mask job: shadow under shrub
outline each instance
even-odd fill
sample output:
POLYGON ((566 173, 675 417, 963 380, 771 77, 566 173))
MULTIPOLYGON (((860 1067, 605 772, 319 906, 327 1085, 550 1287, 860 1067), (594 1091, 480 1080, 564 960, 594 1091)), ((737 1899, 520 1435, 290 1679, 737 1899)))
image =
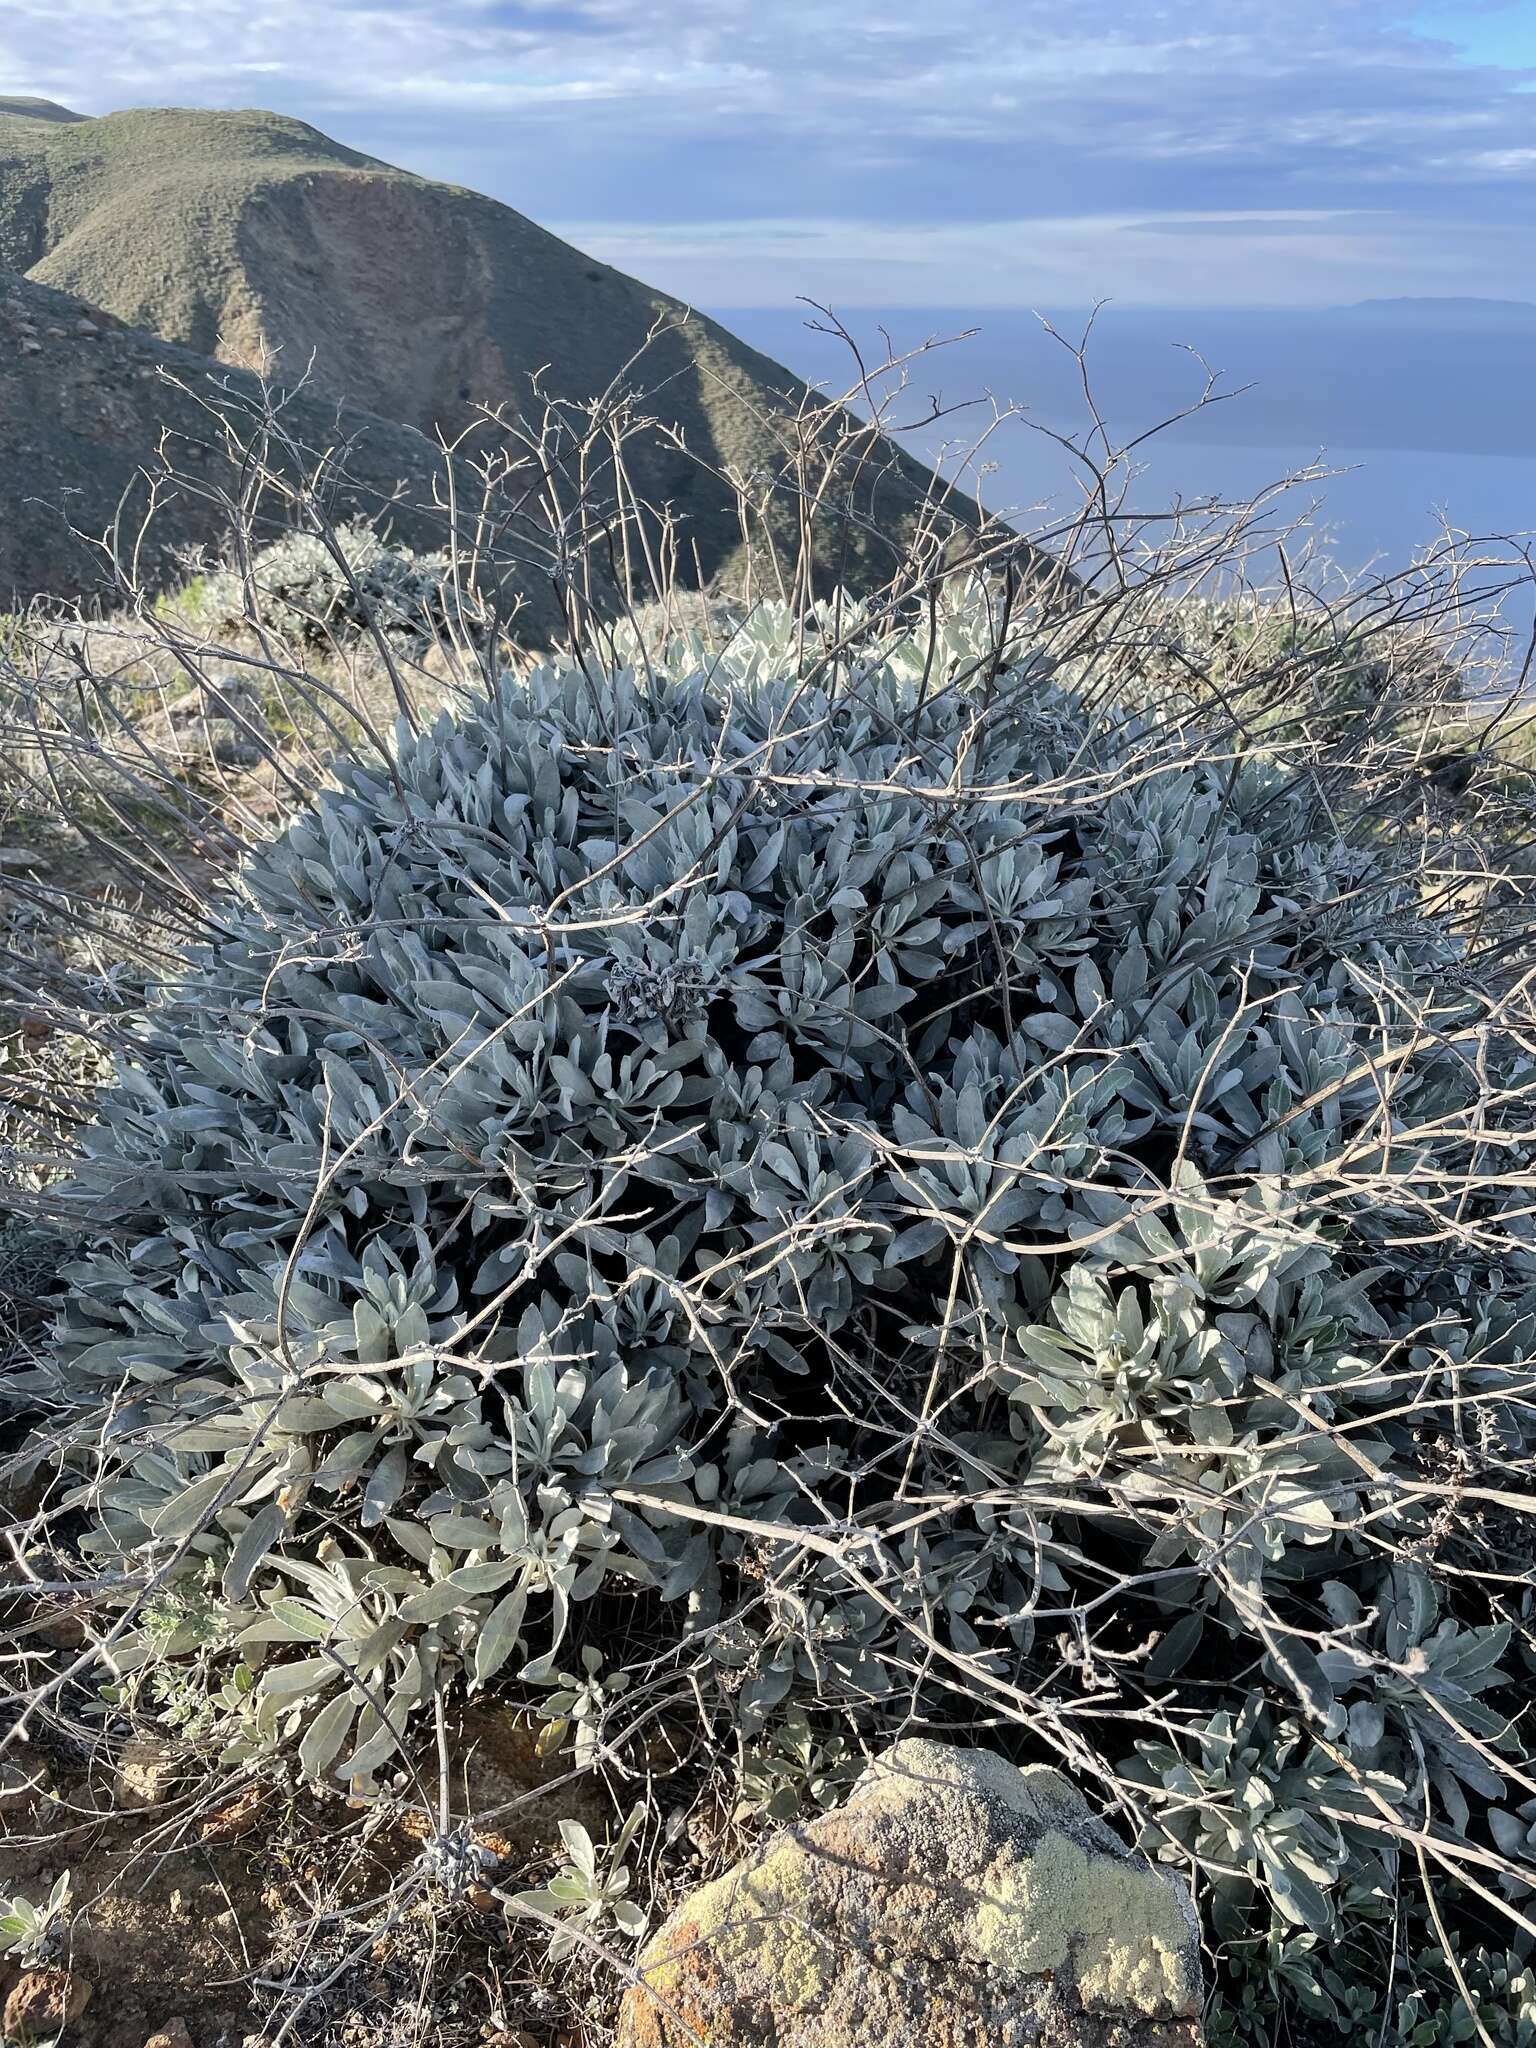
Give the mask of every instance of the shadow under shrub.
MULTIPOLYGON (((683 632, 627 670, 541 667, 363 761, 248 861, 213 936, 159 992, 83 1140, 74 1199, 98 1218, 54 1346, 49 1399, 97 1432, 75 1496, 91 1559, 156 1571, 171 1594, 118 1648, 126 1672, 196 1647, 228 1758, 293 1747, 306 1774, 368 1791, 398 1772, 403 1731, 449 1687, 546 1688, 582 1646, 622 1644, 650 1690, 750 1735, 797 1716, 1000 1718, 1108 1789, 1152 1850, 1193 1870, 1216 1938, 1280 1986, 1314 1937, 1349 1938, 1383 1983, 1407 1894, 1457 1880, 1490 1948, 1536 1808, 1519 1702, 1530 1677, 1532 1035, 1520 988, 1491 994, 1406 835, 1353 828, 1348 777, 1291 747, 1235 749, 1215 712, 1106 694, 1092 661, 1047 662, 1019 629, 1005 648, 979 588, 912 630, 860 632, 856 610, 758 608, 720 651, 683 632)), ((1348 1999, 1313 1968, 1311 2014, 1344 2024, 1348 1999)))

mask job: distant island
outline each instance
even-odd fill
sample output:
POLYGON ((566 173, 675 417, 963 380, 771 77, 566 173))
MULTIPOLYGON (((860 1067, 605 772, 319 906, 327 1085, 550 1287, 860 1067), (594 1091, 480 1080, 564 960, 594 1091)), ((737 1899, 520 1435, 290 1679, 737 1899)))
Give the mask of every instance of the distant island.
POLYGON ((1464 330, 1480 328, 1497 329, 1536 327, 1536 302, 1460 296, 1402 296, 1371 299, 1328 310, 1340 317, 1354 319, 1410 321, 1420 325, 1446 325, 1464 330))

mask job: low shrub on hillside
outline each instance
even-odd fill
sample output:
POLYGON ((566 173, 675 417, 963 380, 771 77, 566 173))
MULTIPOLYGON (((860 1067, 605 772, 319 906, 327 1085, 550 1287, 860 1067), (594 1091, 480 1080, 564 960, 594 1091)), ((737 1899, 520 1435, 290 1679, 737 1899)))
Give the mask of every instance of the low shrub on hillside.
POLYGON ((325 535, 297 528, 254 550, 247 574, 236 568, 222 568, 196 578, 187 599, 200 619, 230 626, 252 618, 297 639, 324 643, 374 630, 393 640, 419 645, 432 641, 442 629, 447 615, 445 583, 450 574, 450 558, 445 552, 419 552, 397 543, 366 522, 353 522, 325 535))
MULTIPOLYGON (((456 1691, 543 1700, 610 1747, 654 1711, 739 1731, 756 1758, 748 1806, 780 1813, 837 1773, 814 1739, 925 1714, 949 1730, 979 1719, 1104 1784, 1149 1851, 1190 1871, 1232 1975, 1229 2026, 1281 2000, 1312 2025, 1349 2025, 1358 1983, 1410 1991, 1426 1925, 1407 1903, 1428 1881, 1500 1956, 1531 1837, 1531 1487, 1536 1288, 1531 1226, 1533 1045, 1527 1004, 1454 922, 1427 843, 1382 813, 1360 749, 1311 752, 1304 732, 1241 746, 1213 698, 1098 648, 1049 660, 980 586, 897 632, 842 609, 757 608, 720 646, 679 631, 632 669, 545 665, 363 760, 250 859, 205 944, 162 984, 83 1141, 75 1198, 97 1218, 57 1335, 48 1397, 72 1420, 85 1551, 101 1571, 153 1570, 157 1604, 115 1650, 123 1679, 179 1671, 177 1715, 234 1761, 290 1752, 309 1778, 365 1793, 394 1779, 419 1718, 456 1691)), ((1402 2041, 1441 2039, 1404 2006, 1402 2041)))

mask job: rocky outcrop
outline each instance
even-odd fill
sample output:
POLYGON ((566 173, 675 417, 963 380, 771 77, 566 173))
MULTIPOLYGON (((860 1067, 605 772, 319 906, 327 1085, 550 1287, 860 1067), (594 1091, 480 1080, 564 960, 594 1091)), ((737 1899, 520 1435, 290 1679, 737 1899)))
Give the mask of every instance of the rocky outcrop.
POLYGON ((694 1895, 670 1918, 641 1957, 641 1980, 625 1996, 617 2032, 623 2048, 907 2048, 1198 2048, 1201 1993, 1197 1922, 1183 1884, 1129 1852, 1065 1778, 1048 1767, 1019 1770, 994 1754, 914 1739, 897 1745, 868 1768, 842 1808, 772 1838, 758 1855, 694 1895))

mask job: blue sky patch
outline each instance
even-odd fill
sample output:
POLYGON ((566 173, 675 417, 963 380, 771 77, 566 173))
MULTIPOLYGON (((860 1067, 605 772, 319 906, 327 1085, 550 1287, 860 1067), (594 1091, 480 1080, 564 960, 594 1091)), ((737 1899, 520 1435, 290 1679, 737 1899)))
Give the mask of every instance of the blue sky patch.
POLYGON ((1470 61, 1516 70, 1536 68, 1536 4, 1531 0, 1505 0, 1505 4, 1483 7, 1464 5, 1443 6, 1415 13, 1405 25, 1418 33, 1454 44, 1459 55, 1470 61))

